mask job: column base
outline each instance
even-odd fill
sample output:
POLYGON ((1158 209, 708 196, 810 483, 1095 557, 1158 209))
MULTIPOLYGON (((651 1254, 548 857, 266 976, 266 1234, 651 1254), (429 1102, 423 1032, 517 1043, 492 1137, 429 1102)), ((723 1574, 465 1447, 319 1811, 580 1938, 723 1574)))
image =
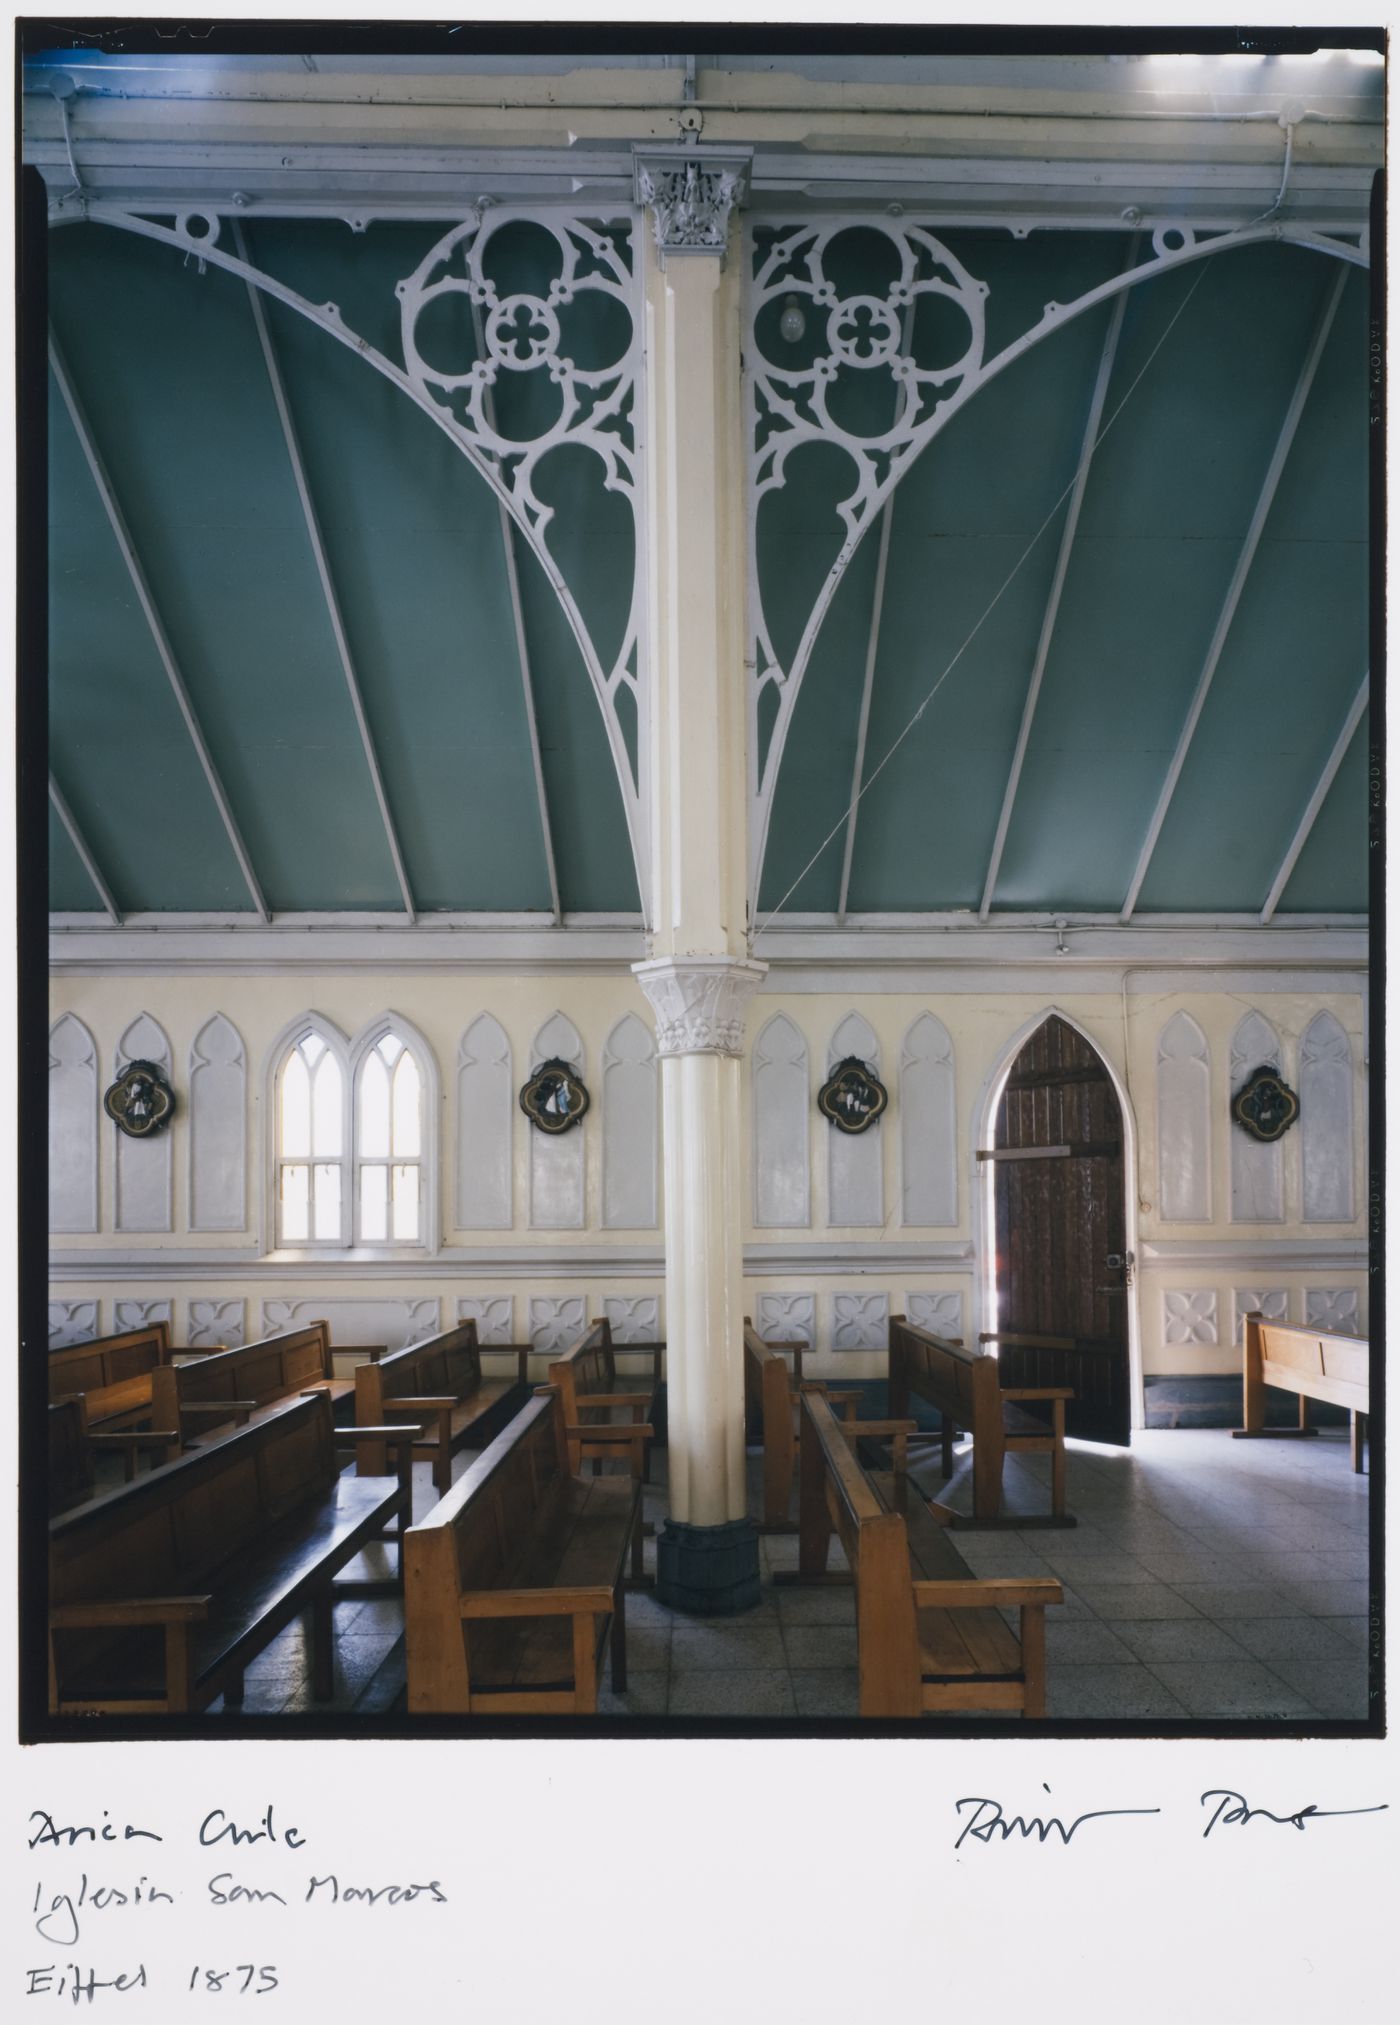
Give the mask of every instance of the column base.
POLYGON ((667 1520, 657 1540, 656 1597, 668 1606, 691 1615, 735 1615, 756 1607, 761 1599, 757 1524, 746 1518, 718 1525, 702 1526, 667 1520))

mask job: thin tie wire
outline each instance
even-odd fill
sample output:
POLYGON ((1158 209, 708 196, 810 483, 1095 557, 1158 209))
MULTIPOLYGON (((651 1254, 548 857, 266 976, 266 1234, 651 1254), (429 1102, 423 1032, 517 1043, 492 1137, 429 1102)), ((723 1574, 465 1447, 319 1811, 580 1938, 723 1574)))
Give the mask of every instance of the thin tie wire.
POLYGON ((1100 446, 1119 418, 1204 279, 1209 262, 1203 262, 1193 283, 1111 415, 1075 469, 1069 481, 973 627, 873 771, 774 908, 754 930, 754 940, 765 932, 836 836, 843 830, 860 800, 876 780, 927 709, 1057 515, 1100 446))

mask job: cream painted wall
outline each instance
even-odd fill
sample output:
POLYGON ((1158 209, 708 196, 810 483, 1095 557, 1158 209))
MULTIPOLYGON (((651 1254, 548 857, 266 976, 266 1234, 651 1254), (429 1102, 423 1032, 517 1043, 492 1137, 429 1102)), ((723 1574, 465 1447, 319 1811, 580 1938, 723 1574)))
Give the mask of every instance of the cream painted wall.
MULTIPOLYGON (((51 1016, 72 1010, 97 1039, 99 1089, 112 1079, 116 1041, 140 1011, 150 1012, 171 1038, 177 1095, 188 1098, 190 1042, 216 1010, 237 1026, 248 1057, 249 1229, 208 1235, 188 1229, 188 1117, 183 1108, 172 1129, 175 1227, 170 1235, 116 1234, 112 1215, 116 1128, 100 1121, 99 1231, 56 1239, 52 1299, 60 1305, 97 1303, 92 1330, 118 1327, 117 1302, 171 1299, 182 1336, 194 1301, 245 1301, 245 1334, 259 1333, 262 1301, 351 1299, 394 1304, 417 1334, 416 1301, 437 1302, 442 1327, 456 1320, 458 1298, 509 1299, 513 1341, 530 1329, 530 1300, 582 1300, 590 1317, 607 1297, 658 1302, 663 1323, 660 1228, 625 1232, 602 1229, 602 1050, 610 1029, 628 1011, 652 1027, 650 1011, 631 974, 558 969, 523 975, 441 971, 56 975, 51 1016), (442 1256, 263 1258, 259 1252, 269 1048, 290 1021, 314 1009, 351 1036, 389 1009, 409 1019, 436 1053, 441 1093, 442 1256), (516 1088, 533 1062, 533 1036, 554 1011, 563 1011, 582 1035, 593 1107, 583 1124, 587 1219, 579 1230, 530 1229, 528 1182, 531 1127, 513 1114, 513 1227, 485 1232, 454 1228, 456 1069, 460 1036, 482 1010, 492 1012, 510 1038, 516 1088)), ((1305 1320, 1308 1292, 1355 1294, 1359 1328, 1366 1328, 1363 1214, 1344 1226, 1301 1221, 1301 1128, 1283 1140, 1285 1222, 1264 1226, 1229 1221, 1229 1038, 1248 1005, 1256 1005, 1281 1036, 1284 1077, 1297 1087, 1300 1036, 1319 1008, 1333 1012, 1353 1050, 1355 1206, 1365 1208, 1363 998, 1357 994, 1190 992, 1062 995, 1052 1003, 1027 993, 786 992, 776 970, 750 1011, 749 1040, 780 1010, 805 1037, 809 1063, 810 1227, 781 1230, 754 1226, 750 1133, 745 1132, 746 1307, 756 1315, 765 1294, 812 1297, 818 1349, 813 1371, 872 1373, 882 1367, 867 1349, 833 1350, 834 1338, 879 1340, 881 1313, 907 1310, 912 1295, 960 1295, 964 1335, 980 1326, 975 1261, 983 1246, 975 1149, 998 1077, 1022 1033, 1053 1008, 1087 1032, 1125 1091, 1136 1149, 1137 1317, 1142 1371, 1198 1375, 1238 1370, 1233 1311, 1237 1291, 1283 1289, 1292 1319, 1305 1320), (874 1028, 892 1101, 878 1130, 884 1187, 884 1225, 843 1229, 827 1221, 827 1127, 814 1105, 835 1027, 854 1009, 874 1028), (945 1227, 906 1227, 901 1220, 899 1064, 904 1037, 922 1011, 932 1010, 950 1033, 956 1057, 958 1221, 945 1227), (1156 1204, 1157 1037, 1179 1007, 1205 1032, 1211 1053, 1211 1222, 1165 1223, 1156 1204)))

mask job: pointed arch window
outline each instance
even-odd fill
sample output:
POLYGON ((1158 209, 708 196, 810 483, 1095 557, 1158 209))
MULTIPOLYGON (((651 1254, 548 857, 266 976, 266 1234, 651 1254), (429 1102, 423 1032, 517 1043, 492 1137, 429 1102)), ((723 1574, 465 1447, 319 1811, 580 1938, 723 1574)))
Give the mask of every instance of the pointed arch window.
POLYGON ((276 1175, 277 1241, 280 1245, 343 1244, 347 1242, 345 1079, 343 1064, 325 1036, 310 1027, 292 1042, 280 1066, 276 1104, 277 1170, 276 1175))
POLYGON ((418 1244, 422 1242, 423 1079, 413 1053, 393 1030, 382 1033, 360 1058, 356 1080, 355 1224, 357 1241, 366 1244, 418 1244))

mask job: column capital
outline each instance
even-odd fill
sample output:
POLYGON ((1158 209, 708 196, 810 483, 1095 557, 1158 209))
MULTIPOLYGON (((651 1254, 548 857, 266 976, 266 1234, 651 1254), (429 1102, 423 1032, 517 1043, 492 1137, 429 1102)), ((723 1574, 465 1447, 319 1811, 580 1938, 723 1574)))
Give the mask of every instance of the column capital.
POLYGON ((656 245, 663 263, 669 255, 718 254, 721 262, 726 248, 731 212, 745 195, 753 150, 709 150, 695 144, 633 149, 635 201, 651 210, 656 245))
POLYGON ((767 972, 768 965, 727 955, 663 957, 631 966, 657 1017, 657 1047, 660 1057, 710 1053, 742 1057, 747 1005, 767 972))

